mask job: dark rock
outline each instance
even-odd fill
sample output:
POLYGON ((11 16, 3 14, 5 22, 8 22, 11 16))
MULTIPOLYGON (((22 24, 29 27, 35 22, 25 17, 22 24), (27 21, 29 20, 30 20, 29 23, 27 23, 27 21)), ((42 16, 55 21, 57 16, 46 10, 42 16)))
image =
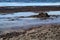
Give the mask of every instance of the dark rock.
POLYGON ((49 13, 42 13, 44 12, 40 13, 37 15, 27 16, 29 17, 33 17, 36 18, 34 17, 39 18, 46 18, 51 17, 47 14, 49 13))
POLYGON ((16 19, 11 19, 8 21, 14 21, 16 19))
POLYGON ((48 17, 50 16, 46 13, 39 13, 38 17, 48 17))

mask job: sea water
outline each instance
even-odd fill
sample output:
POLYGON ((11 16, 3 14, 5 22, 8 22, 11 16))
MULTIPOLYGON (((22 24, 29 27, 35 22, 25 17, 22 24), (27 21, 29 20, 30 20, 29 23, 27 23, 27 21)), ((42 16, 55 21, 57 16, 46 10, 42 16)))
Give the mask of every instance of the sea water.
MULTIPOLYGON (((38 15, 38 13, 30 12, 16 12, 18 13, 13 13, 2 15, 4 14, 0 14, 0 28, 5 28, 18 27, 16 28, 20 27, 24 27, 28 26, 28 28, 30 24, 30 26, 33 25, 39 25, 43 24, 56 23, 60 23, 60 16, 56 18, 57 17, 50 17, 54 19, 48 19, 42 20, 39 18, 17 18, 21 16, 27 17, 25 16, 38 15), (15 20, 12 20, 13 19, 15 20)), ((51 11, 46 13, 50 14, 48 15, 60 15, 60 11, 51 11)))

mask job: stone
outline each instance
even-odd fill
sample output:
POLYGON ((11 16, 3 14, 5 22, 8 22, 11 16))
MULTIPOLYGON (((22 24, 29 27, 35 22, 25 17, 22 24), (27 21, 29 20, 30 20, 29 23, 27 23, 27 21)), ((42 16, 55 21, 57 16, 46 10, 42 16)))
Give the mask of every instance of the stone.
POLYGON ((39 13, 38 17, 49 17, 48 13, 39 13))

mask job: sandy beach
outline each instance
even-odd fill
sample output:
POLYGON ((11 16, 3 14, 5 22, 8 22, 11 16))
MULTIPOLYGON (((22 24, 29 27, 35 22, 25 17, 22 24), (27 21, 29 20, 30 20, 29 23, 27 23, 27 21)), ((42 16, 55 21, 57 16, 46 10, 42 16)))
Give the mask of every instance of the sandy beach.
POLYGON ((1 33, 2 33, 0 36, 0 40, 60 40, 60 24, 49 24, 45 25, 42 25, 37 27, 33 27, 26 30, 22 29, 14 30, 7 30, 3 32, 0 32, 1 33))

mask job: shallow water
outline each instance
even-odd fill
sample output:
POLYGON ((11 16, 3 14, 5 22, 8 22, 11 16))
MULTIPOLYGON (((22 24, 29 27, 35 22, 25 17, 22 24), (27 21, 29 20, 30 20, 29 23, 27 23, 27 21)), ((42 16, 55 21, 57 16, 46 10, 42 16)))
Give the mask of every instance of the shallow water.
MULTIPOLYGON (((0 28, 5 28, 18 27, 16 28, 20 27, 24 27, 28 26, 28 28, 30 24, 30 26, 33 25, 38 25, 51 23, 60 23, 60 16, 56 18, 57 17, 51 17, 48 19, 42 20, 39 18, 17 18, 20 16, 26 16, 37 15, 39 13, 29 12, 17 12, 19 13, 9 14, 4 15, 0 14, 0 28), (14 19, 13 21, 11 20, 14 19)), ((60 11, 52 11, 47 13, 49 14, 49 15, 60 15, 59 12, 60 14, 60 11), (56 13, 58 14, 54 14, 55 13, 56 13), (50 14, 52 13, 53 13, 53 14, 50 14)))

